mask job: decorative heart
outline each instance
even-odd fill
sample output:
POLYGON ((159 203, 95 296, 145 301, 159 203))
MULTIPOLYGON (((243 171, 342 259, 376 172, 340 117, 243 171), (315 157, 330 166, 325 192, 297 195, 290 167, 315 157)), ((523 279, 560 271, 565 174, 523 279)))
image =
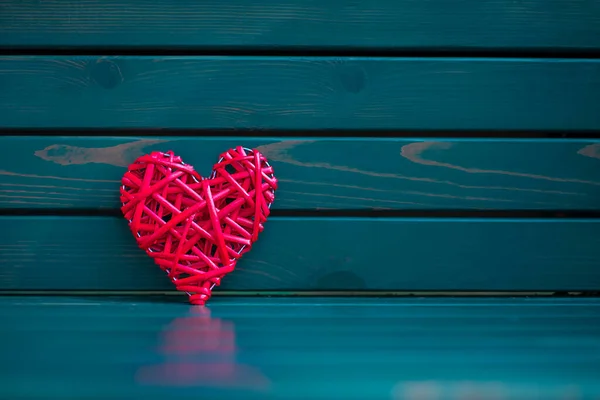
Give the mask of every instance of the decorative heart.
POLYGON ((241 147, 222 153, 209 178, 202 178, 193 168, 171 152, 156 152, 142 156, 130 165, 122 180, 121 192, 122 212, 139 245, 169 277, 178 290, 187 292, 191 304, 204 305, 211 295, 213 288, 218 285, 226 274, 232 272, 241 256, 250 250, 264 228, 278 184, 271 167, 264 156, 257 151, 241 147))

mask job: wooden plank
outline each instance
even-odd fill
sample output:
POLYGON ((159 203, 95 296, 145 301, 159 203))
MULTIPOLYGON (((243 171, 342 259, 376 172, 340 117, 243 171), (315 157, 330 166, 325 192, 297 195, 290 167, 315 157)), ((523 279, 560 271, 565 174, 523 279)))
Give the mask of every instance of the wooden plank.
POLYGON ((188 307, 184 302, 150 298, 24 297, 0 297, 0 314, 3 324, 0 336, 0 399, 180 399, 184 398, 233 399, 350 399, 354 400, 505 399, 583 400, 599 398, 600 299, 397 299, 317 298, 301 300, 290 298, 216 298, 204 311, 188 307))
POLYGON ((147 47, 225 49, 272 49, 282 47, 296 49, 392 49, 397 50, 428 49, 437 50, 460 49, 476 50, 515 49, 600 49, 600 2, 596 0, 581 1, 567 0, 527 0, 516 2, 500 0, 463 0, 455 3, 442 0, 372 0, 367 2, 340 0, 321 1, 317 0, 229 0, 179 1, 175 3, 168 0, 48 0, 3 1, 0 16, 0 45, 30 47, 147 47))
POLYGON ((148 152, 173 150, 204 175, 208 175, 219 154, 229 148, 241 145, 258 149, 266 155, 273 165, 280 182, 274 209, 427 209, 574 210, 600 210, 600 140, 447 139, 305 138, 183 137, 38 137, 8 136, 0 140, 7 150, 0 161, 0 208, 13 209, 23 208, 116 209, 120 207, 118 191, 119 181, 127 166, 141 155, 148 152))
MULTIPOLYGON (((224 279, 221 290, 400 290, 464 291, 507 290, 513 291, 596 290, 600 289, 600 220, 538 219, 424 219, 364 218, 274 218, 268 221, 265 231, 254 249, 241 260, 236 271, 224 279)), ((172 288, 166 277, 137 246, 124 220, 120 218, 95 217, 4 217, 0 220, 0 290, 46 290, 59 289, 82 290, 167 290, 172 288)))
POLYGON ((496 130, 516 130, 583 131, 600 129, 600 60, 560 59, 491 59, 243 57, 142 57, 6 56, 0 59, 0 126, 6 128, 150 128, 229 129, 233 128, 306 130, 319 129, 496 130))

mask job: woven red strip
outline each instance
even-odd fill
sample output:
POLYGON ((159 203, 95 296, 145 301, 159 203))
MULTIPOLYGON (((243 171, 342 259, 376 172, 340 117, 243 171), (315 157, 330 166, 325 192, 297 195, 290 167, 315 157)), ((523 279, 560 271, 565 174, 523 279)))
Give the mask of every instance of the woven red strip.
POLYGON ((232 272, 241 256, 249 251, 263 229, 275 197, 277 182, 272 168, 265 157, 255 150, 238 147, 222 154, 210 177, 203 179, 193 168, 171 152, 155 152, 141 157, 131 164, 122 179, 121 195, 122 211, 138 244, 170 278, 178 290, 188 293, 190 302, 195 305, 204 305, 211 295, 214 287, 218 285, 226 274, 232 272))

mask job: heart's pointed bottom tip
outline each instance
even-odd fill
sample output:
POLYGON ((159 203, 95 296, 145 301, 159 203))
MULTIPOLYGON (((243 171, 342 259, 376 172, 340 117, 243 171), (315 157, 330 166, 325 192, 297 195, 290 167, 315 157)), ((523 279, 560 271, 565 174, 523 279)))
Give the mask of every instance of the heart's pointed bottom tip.
POLYGON ((210 298, 210 294, 200 293, 202 294, 193 294, 189 296, 189 303, 195 306, 204 306, 209 299, 210 298))

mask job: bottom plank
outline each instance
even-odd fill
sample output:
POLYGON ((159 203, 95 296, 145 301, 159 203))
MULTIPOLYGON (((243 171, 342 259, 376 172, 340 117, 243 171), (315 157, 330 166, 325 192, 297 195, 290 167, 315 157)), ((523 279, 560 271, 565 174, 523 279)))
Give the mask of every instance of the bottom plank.
MULTIPOLYGON (((434 291, 497 290, 598 290, 600 286, 600 220, 543 219, 460 219, 346 218, 281 218, 270 219, 256 246, 240 262, 236 271, 225 278, 220 290, 430 290, 434 291)), ((0 290, 170 290, 172 286, 165 276, 137 246, 123 219, 107 217, 0 217, 0 290)))
POLYGON ((354 399, 359 400, 476 399, 579 400, 600 398, 600 299, 355 299, 297 299, 215 298, 207 310, 187 306, 185 300, 173 303, 165 299, 135 298, 0 297, 0 360, 0 398, 5 399, 261 399, 354 399))

